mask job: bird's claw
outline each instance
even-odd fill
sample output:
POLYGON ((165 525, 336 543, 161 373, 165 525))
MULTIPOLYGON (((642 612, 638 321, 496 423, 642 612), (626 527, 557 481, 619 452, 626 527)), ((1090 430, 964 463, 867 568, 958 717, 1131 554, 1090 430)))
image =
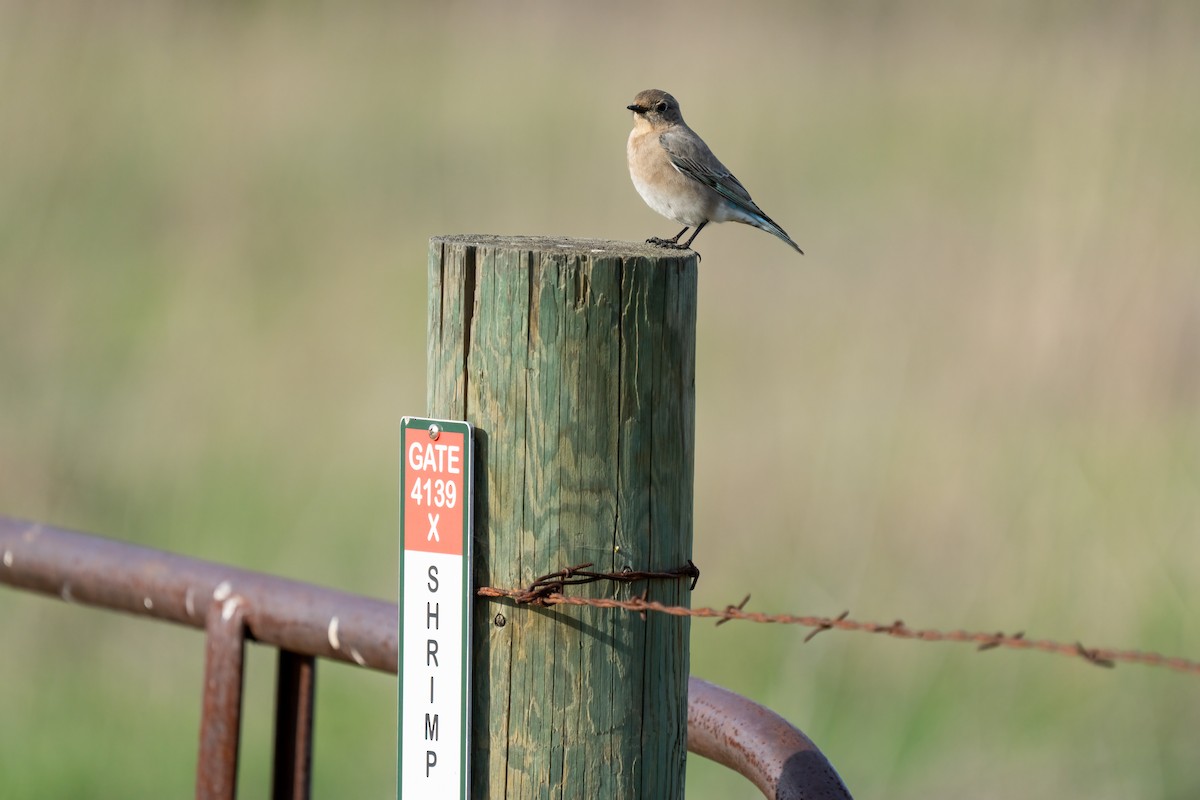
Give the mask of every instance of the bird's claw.
POLYGON ((646 239, 646 243, 660 247, 676 250, 684 250, 692 252, 696 255, 697 261, 702 259, 700 253, 687 246, 676 241, 654 237, 646 239))

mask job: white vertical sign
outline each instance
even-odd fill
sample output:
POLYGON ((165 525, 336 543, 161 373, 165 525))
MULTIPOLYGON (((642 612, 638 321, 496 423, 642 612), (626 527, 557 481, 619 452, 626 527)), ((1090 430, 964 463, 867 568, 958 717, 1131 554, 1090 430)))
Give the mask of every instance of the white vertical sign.
POLYGON ((401 800, 468 798, 470 777, 469 760, 471 557, 473 448, 471 425, 463 422, 404 417, 401 429, 401 488, 399 656, 398 791, 401 800))

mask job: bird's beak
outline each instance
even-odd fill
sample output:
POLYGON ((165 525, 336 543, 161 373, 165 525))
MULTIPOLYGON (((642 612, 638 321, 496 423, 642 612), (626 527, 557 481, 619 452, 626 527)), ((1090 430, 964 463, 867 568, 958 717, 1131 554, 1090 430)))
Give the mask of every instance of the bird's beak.
POLYGON ((630 104, 632 105, 627 106, 627 109, 639 114, 643 114, 648 110, 646 107, 635 104, 630 104))

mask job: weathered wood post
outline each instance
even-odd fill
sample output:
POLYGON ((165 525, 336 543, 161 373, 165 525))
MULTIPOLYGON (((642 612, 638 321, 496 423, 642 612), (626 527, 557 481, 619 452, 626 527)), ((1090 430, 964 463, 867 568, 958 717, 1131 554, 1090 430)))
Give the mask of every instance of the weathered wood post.
MULTIPOLYGON (((431 239, 429 260, 428 405, 431 416, 467 420, 477 427, 476 586, 517 587, 564 567, 592 561, 599 571, 662 570, 683 566, 692 554, 694 370, 697 265, 694 255, 627 243, 518 237, 448 236, 431 239)), ((687 618, 564 605, 540 608, 477 599, 473 639, 472 794, 478 798, 682 798, 686 750, 689 625, 687 618)), ((595 584, 571 591, 582 596, 632 597, 648 590, 650 599, 686 606, 689 586, 678 580, 621 587, 595 584)))

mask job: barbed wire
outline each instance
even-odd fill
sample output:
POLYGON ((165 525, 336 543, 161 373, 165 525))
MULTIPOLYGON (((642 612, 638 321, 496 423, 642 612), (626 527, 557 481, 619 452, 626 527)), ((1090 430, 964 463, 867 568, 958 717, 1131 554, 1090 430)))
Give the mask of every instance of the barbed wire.
POLYGON ((641 580, 691 580, 693 588, 700 572, 689 560, 686 566, 661 572, 624 571, 617 573, 590 572, 591 563, 570 567, 542 576, 525 589, 483 587, 477 590, 477 596, 510 599, 516 603, 543 606, 563 605, 618 609, 639 613, 644 617, 647 612, 699 618, 716 618, 719 625, 735 620, 766 624, 795 625, 812 628, 803 641, 808 642, 820 633, 831 630, 862 632, 926 642, 974 643, 980 652, 1000 648, 1040 652, 1080 658, 1095 666, 1113 668, 1119 662, 1171 669, 1182 673, 1200 676, 1200 661, 1148 651, 1085 647, 1081 642, 1066 643, 1054 640, 1026 638, 1023 631, 1012 634, 926 628, 914 630, 899 619, 888 624, 851 619, 848 610, 835 617, 811 615, 779 614, 746 611, 749 593, 739 603, 722 608, 674 606, 648 599, 647 593, 625 600, 568 596, 563 593, 566 587, 601 581, 625 583, 641 580))

